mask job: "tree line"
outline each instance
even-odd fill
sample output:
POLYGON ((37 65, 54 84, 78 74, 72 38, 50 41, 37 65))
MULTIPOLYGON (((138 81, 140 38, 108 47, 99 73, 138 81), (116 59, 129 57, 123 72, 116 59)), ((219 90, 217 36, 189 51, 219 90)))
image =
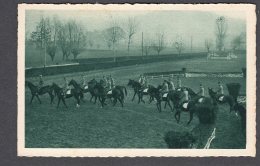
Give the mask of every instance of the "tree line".
MULTIPOLYGON (((80 23, 74 20, 60 21, 57 16, 52 18, 48 17, 42 17, 39 22, 36 26, 34 31, 31 33, 30 38, 36 45, 38 49, 44 50, 45 58, 47 53, 50 57, 53 62, 58 50, 61 50, 63 60, 68 60, 72 56, 75 60, 78 56, 86 47, 88 45, 92 47, 93 43, 93 39, 91 37, 80 23)), ((115 53, 117 45, 119 44, 121 40, 125 40, 127 44, 127 52, 129 56, 129 54, 133 41, 134 36, 140 31, 139 27, 139 23, 135 17, 129 17, 122 26, 116 21, 112 19, 109 24, 107 28, 102 31, 102 37, 108 48, 113 50, 114 60, 116 60, 116 55, 115 53)), ((143 38, 143 32, 142 35, 142 43, 141 41, 142 55, 148 56, 151 51, 155 51, 159 55, 166 47, 165 34, 161 31, 154 34, 152 38, 149 34, 143 38)), ((227 30, 228 30, 226 18, 222 16, 216 19, 216 29, 215 33, 216 37, 216 42, 215 46, 218 51, 223 51, 225 48, 225 40, 227 36, 227 30)), ((181 35, 177 35, 172 43, 172 47, 174 47, 178 53, 180 56, 185 48, 185 44, 183 39, 181 35)), ((240 35, 235 37, 232 41, 232 49, 235 50, 239 48, 242 43, 243 37, 240 35)), ((205 39, 205 48, 209 53, 212 49, 214 44, 212 39, 205 39)))

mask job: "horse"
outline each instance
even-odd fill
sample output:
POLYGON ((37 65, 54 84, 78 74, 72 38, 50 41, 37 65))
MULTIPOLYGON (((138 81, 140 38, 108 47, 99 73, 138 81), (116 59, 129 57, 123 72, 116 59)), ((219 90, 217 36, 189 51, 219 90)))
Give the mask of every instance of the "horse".
POLYGON ((63 88, 59 87, 57 84, 53 83, 52 85, 54 92, 57 96, 58 98, 58 102, 57 107, 58 109, 61 99, 66 108, 68 108, 65 101, 66 98, 74 97, 76 99, 77 103, 77 105, 75 106, 79 107, 80 105, 80 98, 82 94, 81 91, 80 91, 76 89, 70 89, 70 94, 65 93, 64 95, 64 91, 63 88))
POLYGON ((242 104, 238 103, 237 102, 234 106, 234 110, 235 110, 237 116, 237 112, 239 114, 241 121, 241 126, 243 134, 245 135, 246 131, 246 109, 242 104))
POLYGON ((193 119, 194 112, 195 113, 199 111, 197 110, 201 107, 209 108, 209 107, 217 105, 215 101, 208 97, 203 97, 195 93, 191 88, 187 88, 188 93, 189 91, 190 96, 190 100, 186 102, 182 102, 181 100, 183 97, 184 96, 184 92, 182 91, 178 91, 181 92, 176 94, 179 95, 175 98, 178 99, 174 102, 176 102, 176 109, 175 118, 178 124, 180 120, 180 115, 182 111, 185 112, 189 112, 190 116, 189 121, 186 123, 189 125, 193 119))
POLYGON ((40 101, 39 95, 43 95, 47 93, 48 93, 51 99, 51 102, 50 102, 52 105, 54 97, 53 92, 52 86, 49 85, 41 87, 40 89, 35 85, 29 81, 25 81, 25 85, 28 86, 31 92, 32 96, 30 101, 30 105, 31 104, 35 96, 36 96, 40 104, 41 104, 41 99, 40 101))
POLYGON ((94 96, 95 98, 95 102, 93 103, 96 103, 97 97, 95 91, 94 93, 94 88, 98 82, 94 79, 93 79, 89 81, 88 84, 88 91, 89 91, 91 95, 90 101, 91 103, 94 96))
POLYGON ((84 94, 84 90, 73 78, 69 83, 68 85, 71 86, 71 84, 74 88, 75 89, 79 92, 80 92, 80 99, 82 100, 84 97, 83 92, 84 94))
POLYGON ((109 98, 114 98, 113 104, 114 103, 113 105, 114 107, 117 102, 117 100, 120 102, 122 107, 123 107, 124 99, 125 94, 127 97, 127 92, 126 87, 118 85, 119 86, 114 86, 116 87, 112 89, 112 93, 107 95, 109 98))
POLYGON ((147 86, 149 87, 145 89, 144 90, 141 84, 137 81, 129 79, 129 81, 127 85, 133 88, 134 90, 134 95, 132 99, 133 102, 137 93, 138 97, 138 102, 139 104, 141 100, 144 104, 146 102, 143 100, 143 96, 146 95, 150 95, 150 99, 149 100, 151 104, 151 102, 154 98, 156 96, 152 95, 154 94, 153 91, 155 87, 154 87, 151 85, 147 86))
POLYGON ((177 94, 181 92, 177 91, 169 91, 167 95, 165 96, 167 97, 163 97, 160 91, 160 88, 158 88, 158 92, 157 92, 155 97, 157 102, 156 105, 159 112, 161 112, 161 102, 164 101, 165 101, 164 109, 166 109, 167 103, 168 105, 169 106, 171 111, 175 110, 173 109, 176 108, 177 104, 176 101, 179 100, 178 97, 179 95, 177 94), (170 102, 172 102, 173 106, 171 106, 170 102))
POLYGON ((234 110, 235 101, 233 97, 229 95, 216 94, 218 93, 216 92, 214 92, 212 88, 208 88, 209 96, 210 94, 211 98, 217 101, 217 103, 222 104, 228 103, 230 107, 230 112, 234 110))

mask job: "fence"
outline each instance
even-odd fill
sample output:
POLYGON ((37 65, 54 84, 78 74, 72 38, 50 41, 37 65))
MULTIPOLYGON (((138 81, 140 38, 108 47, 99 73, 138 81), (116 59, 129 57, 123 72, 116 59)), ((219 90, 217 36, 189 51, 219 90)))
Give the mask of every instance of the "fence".
POLYGON ((183 70, 174 71, 160 72, 144 73, 145 76, 149 78, 161 78, 178 77, 234 77, 246 77, 245 69, 243 68, 241 72, 187 72, 186 68, 181 69, 183 70))
POLYGON ((64 73, 78 72, 94 70, 103 69, 113 68, 114 67, 127 66, 139 64, 154 63, 152 62, 169 61, 180 60, 198 58, 206 58, 206 53, 196 53, 194 54, 184 54, 180 56, 174 55, 149 56, 143 56, 145 57, 140 56, 132 57, 118 57, 115 63, 113 58, 97 58, 83 59, 73 60, 74 64, 60 65, 49 66, 45 67, 31 68, 26 69, 25 72, 26 77, 31 77, 41 75, 39 74, 45 75, 66 74, 64 73))

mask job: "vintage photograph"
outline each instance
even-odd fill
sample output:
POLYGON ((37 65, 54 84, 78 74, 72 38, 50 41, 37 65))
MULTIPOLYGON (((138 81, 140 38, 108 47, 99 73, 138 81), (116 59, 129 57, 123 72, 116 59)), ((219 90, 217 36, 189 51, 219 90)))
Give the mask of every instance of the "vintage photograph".
POLYGON ((256 23, 255 6, 246 4, 170 5, 115 5, 87 4, 83 5, 19 4, 18 10, 18 156, 83 156, 87 157, 130 156, 255 156, 255 126, 256 78, 255 29, 256 23))

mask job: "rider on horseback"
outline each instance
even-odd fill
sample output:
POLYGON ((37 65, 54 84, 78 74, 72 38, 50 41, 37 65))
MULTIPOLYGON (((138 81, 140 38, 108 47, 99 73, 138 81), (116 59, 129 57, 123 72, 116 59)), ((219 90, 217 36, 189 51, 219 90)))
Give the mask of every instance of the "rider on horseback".
POLYGON ((112 77, 110 73, 110 79, 111 85, 111 89, 115 88, 115 81, 113 77, 112 77))
POLYGON ((42 88, 44 83, 42 75, 39 75, 39 83, 37 87, 38 91, 38 92, 35 93, 38 93, 39 92, 41 88, 42 88))
POLYGON ((223 86, 219 80, 218 84, 218 88, 217 93, 221 95, 224 95, 224 91, 223 86))
POLYGON ((170 77, 169 80, 169 91, 175 91, 175 86, 172 80, 172 77, 170 77))
POLYGON ((82 75, 81 78, 81 83, 83 90, 87 85, 86 76, 82 75))
POLYGON ((68 80, 67 81, 66 77, 64 77, 64 81, 63 90, 63 95, 65 96, 68 90, 70 90, 70 88, 68 80))
POLYGON ((167 80, 164 80, 163 85, 161 91, 162 96, 165 97, 166 97, 169 91, 169 89, 168 85, 167 80))
POLYGON ((186 109, 187 109, 188 104, 189 100, 189 94, 187 89, 185 88, 183 88, 183 95, 180 101, 181 106, 186 109))
POLYGON ((205 90, 202 84, 200 84, 200 89, 198 93, 197 93, 200 97, 198 101, 199 102, 201 103, 202 102, 204 97, 205 97, 205 90))
POLYGON ((177 91, 180 91, 182 87, 182 83, 180 78, 178 76, 177 81, 177 91))

